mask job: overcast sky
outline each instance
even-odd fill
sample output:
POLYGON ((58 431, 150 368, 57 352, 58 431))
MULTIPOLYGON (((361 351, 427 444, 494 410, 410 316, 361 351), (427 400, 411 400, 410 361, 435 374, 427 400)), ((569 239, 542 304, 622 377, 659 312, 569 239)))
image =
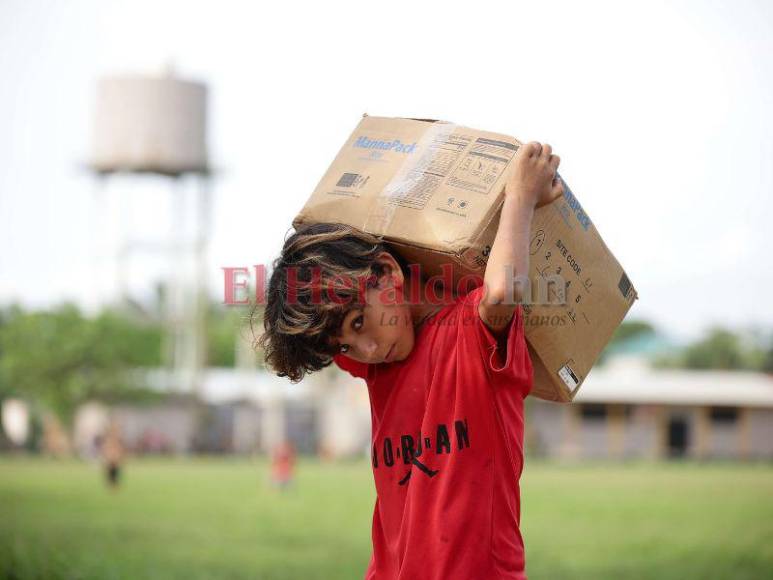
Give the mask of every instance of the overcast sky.
MULTIPOLYGON (((16 300, 35 307, 71 300, 94 305, 94 264, 102 264, 104 279, 110 279, 110 253, 101 244, 94 217, 124 215, 131 233, 151 239, 164 235, 170 217, 169 190, 162 180, 117 181, 100 194, 82 165, 89 155, 95 84, 99 76, 125 72, 156 73, 172 62, 181 76, 207 82, 211 90, 210 151, 221 174, 214 184, 215 200, 208 265, 212 293, 222 293, 219 267, 267 263, 277 254, 290 222, 362 115, 429 117, 550 143, 562 158, 562 172, 641 295, 629 316, 650 319, 677 337, 692 337, 711 325, 773 327, 773 307, 770 303, 773 195, 773 12, 767 2, 624 3, 400 2, 235 3, 227 2, 48 2, 1 0, 0 5, 0 305, 16 300), (94 203, 97 193, 108 201, 100 214, 94 203)), ((132 286, 141 293, 162 266, 140 255, 132 264, 132 286)))

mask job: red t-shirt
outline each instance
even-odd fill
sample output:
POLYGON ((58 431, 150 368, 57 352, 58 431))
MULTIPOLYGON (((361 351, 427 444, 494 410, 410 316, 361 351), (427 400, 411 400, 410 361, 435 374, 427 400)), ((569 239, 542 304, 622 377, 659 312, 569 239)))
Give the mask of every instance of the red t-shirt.
POLYGON ((524 399, 532 388, 532 367, 525 341, 522 310, 519 305, 506 332, 506 344, 501 346, 479 317, 477 310, 483 287, 479 287, 444 308, 418 330, 413 350, 407 359, 388 364, 368 365, 337 354, 336 365, 366 380, 370 396, 372 423, 372 464, 377 494, 372 530, 373 553, 365 578, 369 580, 510 580, 525 578, 524 546, 520 530, 520 499, 519 480, 523 467, 524 399))

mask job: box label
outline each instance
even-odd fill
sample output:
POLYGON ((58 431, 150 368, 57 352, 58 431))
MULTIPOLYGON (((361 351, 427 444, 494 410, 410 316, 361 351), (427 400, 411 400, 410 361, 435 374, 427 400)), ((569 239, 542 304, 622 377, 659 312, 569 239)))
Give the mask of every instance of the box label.
POLYGON ((559 377, 561 378, 571 392, 575 390, 579 384, 579 379, 568 365, 564 365, 558 372, 559 377))

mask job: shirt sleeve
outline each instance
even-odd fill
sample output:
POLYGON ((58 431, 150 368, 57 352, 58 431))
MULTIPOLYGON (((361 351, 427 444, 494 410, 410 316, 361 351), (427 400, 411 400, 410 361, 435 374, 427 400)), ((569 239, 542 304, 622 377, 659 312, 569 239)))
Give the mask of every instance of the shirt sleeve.
POLYGON ((534 374, 525 336, 523 307, 518 304, 511 320, 499 339, 492 332, 481 319, 478 313, 478 307, 483 294, 483 287, 481 286, 468 293, 465 298, 467 323, 474 328, 477 341, 484 353, 485 363, 488 370, 493 376, 505 383, 516 385, 524 390, 524 397, 531 389, 534 374))
POLYGON ((361 378, 367 380, 369 372, 369 364, 356 361, 341 354, 336 354, 333 358, 335 364, 341 369, 348 372, 348 373, 357 378, 361 378))

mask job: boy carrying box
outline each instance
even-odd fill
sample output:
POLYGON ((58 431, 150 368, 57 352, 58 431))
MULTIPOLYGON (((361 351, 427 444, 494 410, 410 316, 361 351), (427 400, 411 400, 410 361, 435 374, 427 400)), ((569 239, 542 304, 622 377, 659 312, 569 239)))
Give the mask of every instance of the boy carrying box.
POLYGON ((372 530, 373 553, 365 578, 369 580, 496 580, 525 579, 524 546, 519 527, 520 509, 519 479, 523 468, 523 401, 532 387, 532 367, 524 335, 521 287, 512 284, 513 276, 528 276, 530 226, 535 208, 552 202, 563 194, 563 182, 555 175, 560 161, 549 146, 533 142, 520 147, 507 185, 498 230, 489 256, 482 285, 457 297, 451 288, 431 289, 417 297, 409 289, 416 270, 387 250, 379 238, 342 224, 318 224, 301 228, 286 241, 281 255, 275 262, 266 298, 265 331, 260 340, 268 364, 280 375, 295 381, 332 363, 367 382, 372 414, 372 464, 377 493, 372 530))

